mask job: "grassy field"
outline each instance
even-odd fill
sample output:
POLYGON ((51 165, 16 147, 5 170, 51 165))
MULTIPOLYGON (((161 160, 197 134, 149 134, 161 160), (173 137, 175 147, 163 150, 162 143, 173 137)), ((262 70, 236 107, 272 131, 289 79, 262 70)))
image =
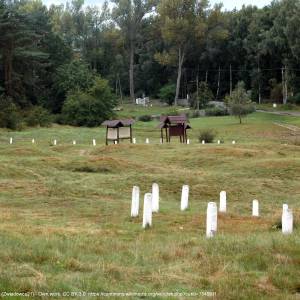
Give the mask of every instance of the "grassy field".
MULTIPOLYGON (((300 147, 299 136, 273 123, 278 122, 300 126, 300 118, 259 113, 255 113, 248 117, 241 126, 233 117, 218 117, 191 119, 190 145, 182 145, 175 141, 169 145, 159 145, 158 122, 136 123, 134 133, 138 143, 104 146, 104 128, 77 128, 55 125, 51 128, 30 129, 20 132, 0 131, 0 292, 80 292, 174 292, 200 293, 191 299, 202 299, 201 291, 215 291, 215 299, 300 299, 300 147), (160 213, 153 215, 153 228, 142 230, 142 203, 140 207, 140 218, 130 219, 131 190, 133 185, 140 186, 142 195, 150 191, 153 181, 160 185, 160 213), (206 209, 208 201, 218 201, 220 190, 226 190, 228 197, 228 214, 218 216, 218 235, 209 241, 205 237, 206 209), (288 203, 293 210, 296 228, 291 236, 283 236, 278 228, 283 203, 288 203), (221 145, 213 144, 201 145, 197 140, 199 130, 212 127, 217 133, 216 139, 224 139, 225 143, 221 145), (190 184, 190 208, 185 212, 180 211, 180 197, 182 184, 190 184), (261 218, 251 218, 251 205, 253 198, 260 200, 261 218), (58 139, 58 146, 51 146, 53 139, 58 139), (97 147, 92 146, 92 138, 97 139, 97 147), (151 145, 144 144, 145 138, 150 138, 151 145), (13 145, 8 144, 9 137, 14 137, 13 145), (70 145, 74 138, 77 142, 76 146, 70 145), (36 144, 31 144, 31 138, 36 138, 36 144), (230 144, 233 139, 237 141, 236 145, 230 144)), ((121 116, 130 116, 134 112, 122 111, 121 116)), ((161 296, 155 299, 167 299, 161 296)), ((145 113, 140 111, 134 115, 145 113)))

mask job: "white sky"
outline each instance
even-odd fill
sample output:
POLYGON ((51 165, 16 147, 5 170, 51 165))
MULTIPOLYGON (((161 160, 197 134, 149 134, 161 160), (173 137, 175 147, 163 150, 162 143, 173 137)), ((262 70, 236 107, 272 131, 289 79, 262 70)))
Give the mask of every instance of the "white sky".
MULTIPOLYGON (((217 0, 210 0, 211 5, 221 2, 223 3, 223 8, 227 10, 231 10, 235 8, 239 9, 241 8, 243 4, 248 5, 253 4, 251 5, 255 5, 258 7, 262 7, 270 4, 272 0, 253 0, 255 1, 247 0, 239 0, 241 1, 235 0, 221 0, 223 1, 217 0)), ((68 0, 42 0, 45 5, 49 6, 52 4, 56 4, 66 3, 67 1, 68 0)), ((104 0, 85 0, 85 5, 96 5, 101 6, 104 2, 104 0)))

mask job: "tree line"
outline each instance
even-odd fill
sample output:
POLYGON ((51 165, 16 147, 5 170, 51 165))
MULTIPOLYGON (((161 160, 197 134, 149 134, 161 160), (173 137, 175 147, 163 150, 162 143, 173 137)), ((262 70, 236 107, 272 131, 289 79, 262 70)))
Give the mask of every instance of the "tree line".
MULTIPOLYGON (((251 91, 252 101, 260 102, 268 100, 284 102, 291 101, 300 102, 300 2, 296 0, 273 1, 270 5, 260 9, 255 6, 244 6, 239 10, 227 11, 222 9, 222 4, 211 6, 207 0, 114 0, 105 3, 101 8, 97 7, 84 6, 84 0, 73 0, 65 5, 52 5, 48 8, 39 0, 0 0, 0 97, 3 110, 9 105, 25 110, 37 106, 59 115, 64 114, 71 120, 84 105, 83 113, 91 113, 93 103, 110 112, 118 99, 129 96, 132 101, 137 97, 146 95, 157 98, 166 90, 175 95, 168 97, 169 104, 177 104, 178 99, 199 94, 199 86, 204 86, 211 91, 212 99, 219 100, 232 93, 233 88, 239 81, 243 81, 246 89, 251 91), (97 99, 95 91, 106 97, 104 101, 97 99), (74 100, 81 97, 81 101, 74 100)), ((101 121, 88 118, 91 125, 101 121)), ((86 123, 87 121, 74 122, 74 124, 86 123)))

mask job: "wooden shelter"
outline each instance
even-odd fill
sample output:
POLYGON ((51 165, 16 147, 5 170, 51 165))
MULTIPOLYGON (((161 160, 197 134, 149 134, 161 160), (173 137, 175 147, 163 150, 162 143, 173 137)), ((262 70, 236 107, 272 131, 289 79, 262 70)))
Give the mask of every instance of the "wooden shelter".
POLYGON ((182 143, 186 143, 187 141, 187 129, 191 129, 190 124, 189 126, 188 121, 186 115, 182 115, 178 116, 161 116, 160 119, 160 123, 159 127, 161 130, 161 138, 163 143, 164 141, 164 129, 165 131, 165 138, 167 142, 170 142, 172 136, 179 136, 181 144, 182 143))
POLYGON ((122 120, 108 120, 103 122, 101 126, 106 126, 106 145, 108 145, 108 142, 111 141, 114 143, 117 142, 119 144, 120 140, 129 139, 132 144, 132 125, 134 124, 134 120, 130 119, 124 119, 122 120))

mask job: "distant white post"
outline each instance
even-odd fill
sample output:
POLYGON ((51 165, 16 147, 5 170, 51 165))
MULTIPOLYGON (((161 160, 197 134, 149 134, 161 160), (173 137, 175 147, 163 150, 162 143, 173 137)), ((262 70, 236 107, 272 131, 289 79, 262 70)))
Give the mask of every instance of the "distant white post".
POLYGON ((35 143, 35 139, 33 137, 32 142, 33 145, 35 143))
POLYGON ((188 208, 189 194, 189 186, 187 185, 183 185, 182 189, 181 200, 181 211, 183 211, 187 209, 188 208))
POLYGON ((157 183, 153 183, 152 188, 152 211, 154 212, 158 212, 159 210, 159 187, 157 183))
POLYGON ((138 186, 133 186, 132 192, 132 196, 131 213, 131 217, 137 217, 139 213, 139 202, 140 190, 138 186))
POLYGON ((236 142, 234 139, 232 142, 233 145, 237 143, 236 142))
POLYGON ((202 144, 205 144, 205 140, 202 140, 202 144))
POLYGON ((207 211, 206 228, 206 237, 209 238, 213 237, 216 234, 217 230, 217 206, 215 202, 209 202, 207 207, 207 211))
POLYGON ((143 216, 143 228, 151 227, 152 225, 152 197, 151 193, 146 193, 144 197, 144 201, 143 216))
POLYGON ((56 138, 53 142, 53 145, 56 146, 57 145, 57 141, 56 138))
POLYGON ((252 205, 252 216, 257 217, 259 217, 259 204, 258 200, 254 199, 256 200, 253 200, 252 205))
POLYGON ((146 142, 145 140, 146 144, 149 144, 149 138, 146 138, 146 142))
POLYGON ((11 145, 13 142, 13 138, 11 136, 9 142, 11 145))
POLYGON ((221 191, 220 194, 220 204, 219 211, 223 213, 225 213, 227 208, 227 198, 226 191, 221 191))
POLYGON ((216 142, 219 144, 222 142, 219 140, 216 142))
POLYGON ((115 139, 114 144, 118 144, 118 141, 116 140, 115 139))
POLYGON ((76 140, 73 140, 73 145, 76 145, 76 140))
POLYGON ((133 144, 136 144, 136 138, 133 138, 133 144))
POLYGON ((190 144, 190 139, 187 139, 187 144, 190 144))
POLYGON ((285 207, 282 214, 282 233, 285 234, 291 234, 293 231, 293 215, 292 210, 285 207))
POLYGON ((96 146, 96 140, 94 138, 92 141, 93 146, 96 146))
POLYGON ((163 144, 163 140, 164 139, 160 138, 160 144, 163 144))

